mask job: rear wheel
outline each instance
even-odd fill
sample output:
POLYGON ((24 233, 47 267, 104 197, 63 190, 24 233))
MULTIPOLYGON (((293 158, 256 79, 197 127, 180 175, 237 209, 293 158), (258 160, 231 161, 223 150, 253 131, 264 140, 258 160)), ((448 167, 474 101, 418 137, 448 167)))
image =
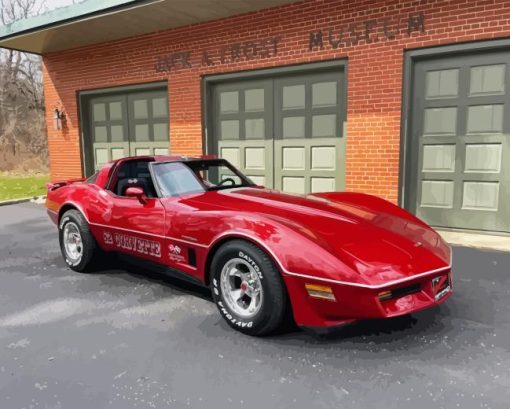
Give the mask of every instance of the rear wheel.
POLYGON ((278 329, 282 324, 286 316, 287 304, 287 296, 285 287, 280 274, 274 263, 266 253, 253 244, 240 240, 233 240, 223 245, 216 253, 211 264, 213 297, 221 314, 230 326, 246 334, 258 336, 266 335, 278 329))
POLYGON ((72 270, 79 272, 86 272, 91 268, 93 258, 98 255, 99 250, 95 240, 90 231, 87 221, 79 211, 72 209, 64 213, 59 224, 59 239, 61 251, 65 261, 72 270))

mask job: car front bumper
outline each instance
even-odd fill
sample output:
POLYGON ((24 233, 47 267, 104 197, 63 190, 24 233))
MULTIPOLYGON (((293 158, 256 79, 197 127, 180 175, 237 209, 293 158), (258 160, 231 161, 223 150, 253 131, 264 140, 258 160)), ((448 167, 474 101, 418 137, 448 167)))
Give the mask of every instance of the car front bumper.
POLYGON ((433 274, 411 278, 400 283, 374 287, 353 285, 346 283, 326 282, 314 278, 295 275, 285 275, 284 279, 289 293, 295 321, 299 326, 320 328, 337 326, 343 324, 365 319, 378 319, 389 318, 407 314, 436 306, 447 300, 452 294, 452 275, 451 270, 445 270, 433 274), (323 288, 327 297, 322 297, 316 292, 310 292, 310 288, 323 288))

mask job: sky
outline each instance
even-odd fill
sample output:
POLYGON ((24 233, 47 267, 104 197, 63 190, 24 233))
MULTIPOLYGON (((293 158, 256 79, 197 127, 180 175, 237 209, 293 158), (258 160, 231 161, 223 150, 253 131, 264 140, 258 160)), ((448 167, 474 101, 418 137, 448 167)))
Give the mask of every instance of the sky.
POLYGON ((46 6, 48 10, 51 10, 60 7, 69 5, 73 3, 73 0, 46 0, 46 6))
POLYGON ((37 6, 44 2, 44 7, 41 11, 42 13, 53 10, 57 8, 58 8, 70 5, 74 3, 80 3, 88 0, 38 0, 37 6))

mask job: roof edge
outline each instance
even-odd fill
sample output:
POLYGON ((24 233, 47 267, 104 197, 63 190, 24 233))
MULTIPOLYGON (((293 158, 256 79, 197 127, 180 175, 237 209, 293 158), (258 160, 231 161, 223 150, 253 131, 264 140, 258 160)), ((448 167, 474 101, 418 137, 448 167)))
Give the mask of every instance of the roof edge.
POLYGON ((4 26, 0 26, 0 43, 6 40, 58 26, 113 12, 118 11, 146 3, 152 3, 161 0, 87 0, 83 2, 63 7, 35 16, 26 19, 18 20, 4 26))

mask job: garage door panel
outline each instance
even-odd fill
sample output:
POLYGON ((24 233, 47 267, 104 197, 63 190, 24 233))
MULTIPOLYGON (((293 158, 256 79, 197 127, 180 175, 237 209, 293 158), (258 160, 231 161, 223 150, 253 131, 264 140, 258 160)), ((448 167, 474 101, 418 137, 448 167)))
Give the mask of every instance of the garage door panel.
POLYGON ((344 164, 337 163, 343 160, 345 151, 343 138, 345 109, 343 102, 343 70, 336 70, 327 72, 284 75, 262 80, 248 80, 213 85, 212 101, 216 104, 213 108, 213 143, 221 156, 230 161, 257 183, 295 193, 307 193, 313 191, 341 190, 344 186, 344 164))
POLYGON ((282 153, 282 170, 290 170, 301 171, 306 169, 306 160, 305 162, 306 154, 306 149, 303 147, 282 147, 281 151, 282 153))
POLYGON ((326 192, 334 192, 336 189, 336 183, 335 178, 330 178, 312 177, 311 180, 311 192, 313 193, 326 192))
POLYGON ((146 92, 135 92, 118 95, 107 95, 95 97, 89 100, 89 129, 92 145, 90 149, 93 158, 95 171, 107 162, 129 156, 169 154, 168 103, 166 91, 148 91, 146 92))
POLYGON ((338 102, 337 83, 334 81, 328 81, 326 82, 317 82, 312 84, 312 105, 315 109, 315 107, 336 107, 338 102))
POLYGON ((128 156, 128 152, 126 152, 126 149, 122 148, 112 148, 111 151, 111 159, 113 160, 117 160, 125 157, 128 156))
POLYGON ((245 168, 247 171, 254 170, 264 170, 266 166, 265 153, 265 147, 245 147, 245 168))
POLYGON ((458 96, 459 78, 459 69, 455 68, 451 69, 427 71, 426 75, 426 99, 437 98, 449 98, 458 96))
POLYGON ((224 148, 220 148, 220 156, 228 161, 234 165, 235 167, 239 168, 241 167, 241 163, 240 156, 241 158, 240 148, 238 147, 222 147, 224 148))
POLYGON ((127 156, 129 151, 126 147, 128 137, 127 130, 128 126, 127 115, 127 99, 123 96, 105 96, 92 99, 89 104, 90 110, 89 125, 91 144, 92 158, 94 165, 94 170, 97 171, 106 163, 117 158, 127 156))
POLYGON ((495 64, 493 65, 487 65, 471 67, 470 72, 470 95, 476 95, 499 94, 505 92, 506 64, 495 64))
POLYGON ((432 207, 451 208, 453 207, 454 185, 454 181, 426 180, 422 180, 422 188, 421 207, 432 207))
POLYGON ((296 177, 286 176, 282 178, 282 190, 286 192, 302 194, 306 193, 306 181, 304 177, 296 177))
POLYGON ((265 88, 259 88, 255 87, 255 88, 246 89, 244 92, 245 101, 245 112, 261 112, 265 110, 265 88))
POLYGON ((502 132, 503 126, 503 104, 499 104, 495 105, 476 105, 468 107, 467 133, 497 133, 502 132))
POLYGON ((454 172, 455 170, 456 144, 450 144, 446 145, 423 145, 423 161, 422 172, 454 172))
POLYGON ((260 176, 252 175, 249 174, 245 176, 248 176, 256 185, 263 186, 267 186, 266 178, 264 176, 260 176))
POLYGON ((283 117, 283 121, 282 125, 283 129, 282 136, 284 138, 305 138, 306 132, 305 123, 306 125, 306 117, 303 115, 299 116, 293 116, 283 117))
POLYGON ((463 188, 463 195, 462 208, 464 209, 481 210, 498 211, 499 195, 499 182, 471 182, 465 181, 463 188))
POLYGON ((231 113, 235 113, 239 112, 239 91, 227 91, 220 93, 220 112, 223 114, 231 113))
POLYGON ((316 171, 336 171, 338 163, 337 154, 338 149, 334 146, 311 146, 311 170, 316 171))
POLYGON ((322 114, 320 115, 312 115, 312 137, 336 137, 337 114, 322 114))
POLYGON ((170 154, 168 153, 170 153, 168 148, 154 148, 154 155, 160 155, 165 156, 170 154))
POLYGON ((112 160, 114 160, 129 156, 129 148, 128 143, 119 144, 103 143, 94 143, 93 151, 93 155, 96 172, 98 170, 105 164, 112 160))
POLYGON ((252 119, 245 119, 245 125, 246 139, 265 139, 266 134, 265 131, 265 118, 254 118, 252 119))
POLYGON ((273 187, 272 183, 273 179, 273 144, 271 140, 255 140, 235 141, 223 140, 218 142, 218 151, 221 157, 227 160, 242 172, 252 179, 256 183, 269 187, 273 187))
POLYGON ((416 206, 416 214, 434 226, 510 232, 510 119, 509 85, 507 81, 510 63, 510 52, 493 52, 476 55, 420 61, 415 66, 413 111, 411 126, 412 139, 417 153, 416 160, 411 162, 417 169, 417 183, 411 181, 408 190, 416 206))
POLYGON ((464 171, 467 173, 499 173, 501 169, 502 148, 502 144, 487 144, 480 143, 476 144, 466 144, 466 158, 464 171))
POLYGON ((436 108, 427 108, 424 112, 424 135, 455 135, 457 130, 457 107, 438 107, 436 108))
POLYGON ((295 85, 291 85, 283 86, 282 89, 283 96, 282 103, 282 109, 286 110, 305 109, 306 99, 306 92, 304 84, 299 84, 295 85))
POLYGON ((109 160, 110 155, 108 153, 108 148, 100 148, 96 147, 95 150, 95 160, 98 165, 101 166, 107 163, 109 160))
MULTIPOLYGON (((294 186, 291 181, 285 183, 285 177, 293 177, 302 176, 304 180, 305 192, 313 192, 315 187, 315 191, 321 187, 328 190, 319 190, 322 191, 331 191, 331 180, 333 180, 335 187, 333 190, 339 191, 344 189, 343 179, 344 169, 344 163, 338 159, 344 157, 345 147, 345 140, 342 138, 332 138, 310 139, 284 139, 275 141, 275 187, 285 191, 288 186, 294 186), (314 186, 313 178, 317 179, 314 186)), ((293 193, 296 193, 294 188, 293 193)))

